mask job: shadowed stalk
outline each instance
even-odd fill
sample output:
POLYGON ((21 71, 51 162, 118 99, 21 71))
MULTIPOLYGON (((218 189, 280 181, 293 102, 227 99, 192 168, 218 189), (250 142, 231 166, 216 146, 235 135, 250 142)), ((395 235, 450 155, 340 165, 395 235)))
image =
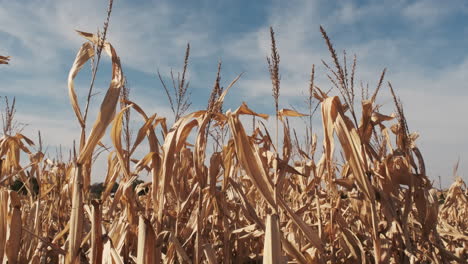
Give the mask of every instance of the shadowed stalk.
MULTIPOLYGON (((125 164, 128 171, 130 168, 130 159, 131 139, 130 116, 130 108, 125 111, 123 122, 123 130, 125 149, 126 153, 125 158, 125 164)), ((130 89, 128 86, 127 82, 125 80, 125 83, 121 90, 121 94, 120 97, 121 99, 120 104, 120 108, 123 109, 128 106, 128 102, 130 101, 129 95, 130 93, 130 89)))
POLYGON ((279 132, 279 106, 280 84, 279 68, 280 58, 276 45, 276 43, 273 29, 274 28, 270 27, 271 47, 271 57, 267 57, 267 61, 271 79, 272 83, 272 94, 274 99, 275 105, 275 112, 276 116, 275 125, 276 129, 275 140, 276 149, 275 158, 275 162, 276 166, 274 169, 274 192, 275 204, 277 204, 277 200, 278 168, 278 164, 279 132))

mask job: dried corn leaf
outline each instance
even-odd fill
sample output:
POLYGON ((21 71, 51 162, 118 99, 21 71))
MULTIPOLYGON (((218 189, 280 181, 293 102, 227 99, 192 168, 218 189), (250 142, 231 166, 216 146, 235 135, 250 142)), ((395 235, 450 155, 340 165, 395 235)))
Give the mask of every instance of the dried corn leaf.
POLYGON ((294 110, 288 109, 282 109, 278 111, 278 117, 281 119, 279 120, 283 120, 284 117, 301 117, 308 116, 307 114, 303 114, 298 112, 294 110))
POLYGON ((0 56, 0 64, 9 64, 9 61, 11 57, 9 56, 0 56))
POLYGON ((81 112, 77 96, 74 87, 74 80, 77 75, 81 69, 88 60, 94 56, 94 50, 92 44, 88 42, 83 44, 78 52, 74 62, 68 76, 68 90, 71 104, 81 126, 85 126, 84 120, 81 112))
MULTIPOLYGON (((109 87, 101 105, 100 110, 85 145, 82 150, 78 159, 78 163, 84 163, 85 161, 90 159, 94 149, 103 136, 108 126, 113 120, 118 99, 120 95, 120 90, 124 84, 124 80, 119 58, 118 57, 114 49, 110 43, 106 42, 103 47, 107 54, 111 57, 112 63, 112 79, 109 87)), ((78 31, 79 34, 93 41, 97 45, 96 37, 92 34, 78 31)))

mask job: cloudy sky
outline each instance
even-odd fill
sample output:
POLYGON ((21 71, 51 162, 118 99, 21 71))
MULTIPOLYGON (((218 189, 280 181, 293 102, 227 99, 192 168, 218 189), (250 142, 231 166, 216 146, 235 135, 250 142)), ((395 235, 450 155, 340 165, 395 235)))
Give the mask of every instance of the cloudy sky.
MULTIPOLYGON (((319 24, 324 26, 338 51, 358 55, 357 79, 373 89, 383 68, 388 68, 386 81, 391 81, 404 105, 410 130, 420 133, 418 144, 425 158, 429 176, 438 183, 438 175, 442 176, 444 186, 452 181, 452 168, 460 158, 459 174, 467 180, 468 164, 468 106, 468 22, 468 2, 463 0, 443 1, 431 0, 409 1, 402 0, 360 1, 294 0, 288 1, 222 1, 212 0, 190 1, 131 1, 115 0, 107 38, 114 46, 121 59, 131 92, 131 98, 148 112, 171 116, 169 107, 161 86, 155 75, 158 68, 166 78, 171 68, 181 69, 186 43, 191 43, 189 77, 193 98, 193 111, 204 107, 213 84, 218 60, 223 60, 222 83, 225 87, 238 73, 245 72, 240 82, 230 91, 225 108, 235 108, 245 101, 255 110, 270 114, 274 113, 269 76, 265 59, 269 52, 269 25, 274 27, 281 59, 281 106, 304 109, 303 95, 307 86, 311 65, 316 63, 317 84, 327 90, 331 87, 320 59, 331 60, 319 30, 319 24)), ((83 42, 73 29, 94 32, 103 25, 108 1, 100 0, 66 1, 60 0, 38 0, 22 1, 0 0, 0 55, 12 56, 10 65, 0 67, 0 96, 17 97, 17 121, 29 124, 24 132, 34 139, 38 129, 42 131, 51 156, 55 155, 55 148, 60 145, 69 148, 73 140, 79 138, 79 128, 68 99, 66 79, 76 53, 83 42)), ((110 76, 109 63, 105 58, 95 88, 100 94, 95 97, 91 111, 95 113, 107 87, 110 76)), ((76 80, 79 99, 84 102, 89 80, 89 68, 76 80)), ((392 112, 393 106, 386 87, 377 101, 392 112)), ((320 116, 315 115, 314 121, 320 125, 320 116)), ((94 175, 94 180, 102 180, 103 175, 94 175)))

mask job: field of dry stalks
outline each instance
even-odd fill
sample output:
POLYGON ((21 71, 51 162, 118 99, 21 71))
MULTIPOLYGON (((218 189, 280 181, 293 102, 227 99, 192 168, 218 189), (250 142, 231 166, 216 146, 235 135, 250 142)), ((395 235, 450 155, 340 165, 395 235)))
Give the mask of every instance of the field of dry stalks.
MULTIPOLYGON (((80 48, 69 74, 68 85, 71 104, 82 129, 80 139, 70 160, 46 158, 40 147, 38 152, 31 152, 32 141, 25 134, 5 132, 0 141, 0 263, 311 263, 465 263, 468 256, 468 196, 465 184, 459 177, 444 194, 434 189, 427 176, 423 158, 415 142, 417 135, 409 132, 402 106, 389 83, 395 102, 395 114, 380 113, 376 100, 383 83, 384 71, 378 86, 371 94, 363 93, 361 102, 355 102, 354 81, 355 60, 350 68, 340 62, 325 31, 321 29, 332 56, 329 79, 341 96, 332 96, 315 85, 313 67, 308 100, 318 102, 324 133, 316 136, 310 124, 304 139, 298 139, 289 124, 288 118, 304 118, 305 114, 289 109, 280 109, 279 56, 271 29, 272 51, 268 63, 272 81, 276 128, 269 131, 262 121, 268 115, 256 113, 245 103, 235 110, 222 111, 223 101, 240 76, 224 89, 219 86, 219 71, 207 109, 177 116, 172 128, 167 126, 165 117, 145 112, 136 102, 129 101, 125 93, 125 80, 117 52, 102 36, 78 32, 86 41, 80 48), (112 59, 112 79, 90 133, 86 135, 88 106, 80 107, 74 87, 74 79, 85 64, 102 51, 112 59), (104 137, 111 137, 113 146, 109 148, 105 189, 98 199, 92 199, 89 190, 94 159, 104 137), (128 136, 129 111, 143 123, 131 143, 128 136), (148 172, 153 180, 134 187, 133 183, 139 175, 148 172), (134 152, 145 144, 150 149, 142 159, 134 159, 134 152), (25 192, 12 191, 9 186, 17 179, 24 183, 25 192), (241 122, 241 115, 255 118, 254 128, 241 122), (29 155, 29 161, 20 161, 21 152, 29 155), (33 190, 32 178, 37 179, 38 191, 33 190), (110 195, 115 182, 119 183, 117 191, 110 195), (317 149, 318 137, 323 143, 323 149, 317 149)), ((186 90, 183 77, 177 84, 178 92, 186 90)), ((178 98, 170 105, 183 107, 183 96, 178 98)), ((0 63, 8 65, 9 57, 0 57, 0 63)), ((309 104, 310 115, 314 106, 309 104)))

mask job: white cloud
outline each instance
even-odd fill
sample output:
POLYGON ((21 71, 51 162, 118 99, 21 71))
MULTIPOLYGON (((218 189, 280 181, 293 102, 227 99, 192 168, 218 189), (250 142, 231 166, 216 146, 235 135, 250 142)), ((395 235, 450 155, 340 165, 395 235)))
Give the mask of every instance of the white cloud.
MULTIPOLYGON (((74 56, 84 39, 80 38, 74 31, 76 29, 84 31, 93 32, 102 27, 107 9, 106 1, 95 1, 89 0, 77 2, 48 0, 50 1, 30 1, 27 5, 14 1, 3 1, 0 10, 0 24, 2 24, 2 32, 14 39, 10 43, 0 44, 0 50, 13 57, 11 64, 21 71, 31 71, 36 73, 62 70, 60 63, 63 63, 63 51, 74 56)), ((193 53, 192 57, 205 57, 216 51, 209 38, 208 21, 199 16, 192 14, 187 10, 180 9, 163 1, 156 4, 128 5, 124 2, 115 1, 108 33, 108 39, 115 47, 125 66, 153 74, 157 66, 163 66, 174 62, 174 58, 182 57, 188 41, 197 52, 193 53)), ((71 65, 72 61, 65 61, 66 65, 71 65)))
POLYGON ((402 14, 407 18, 420 25, 428 26, 440 20, 445 18, 450 15, 453 11, 457 10, 461 10, 466 8, 466 4, 458 1, 456 4, 448 4, 447 2, 434 0, 419 0, 409 5, 402 10, 402 14))

